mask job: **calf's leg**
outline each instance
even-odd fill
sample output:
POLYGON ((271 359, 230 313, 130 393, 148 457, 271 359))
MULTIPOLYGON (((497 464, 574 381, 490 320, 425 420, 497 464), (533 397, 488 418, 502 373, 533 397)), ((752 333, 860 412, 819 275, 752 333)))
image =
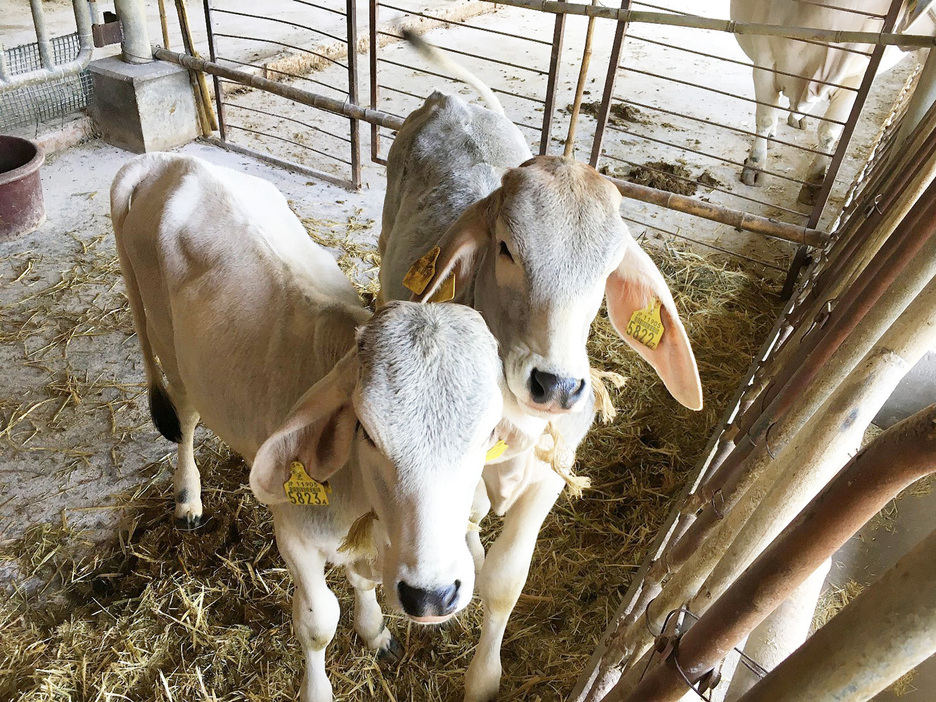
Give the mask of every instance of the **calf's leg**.
POLYGON ((292 607, 294 631, 303 650, 305 666, 305 672, 300 689, 300 702, 331 702, 333 698, 331 684, 327 676, 325 666, 325 650, 335 634, 340 612, 337 599, 327 586, 324 573, 326 562, 324 554, 292 523, 286 511, 293 508, 290 504, 272 508, 277 544, 295 584, 292 607))
POLYGON ((391 662, 398 662, 402 659, 404 651, 402 647, 392 635, 389 629, 385 626, 384 619, 375 591, 376 583, 360 575, 350 567, 346 571, 348 580, 354 590, 355 597, 354 624, 355 630, 369 648, 377 651, 379 659, 391 662))
POLYGON ((194 458, 194 433, 200 416, 182 400, 177 402, 179 421, 181 429, 181 440, 178 446, 176 468, 173 475, 173 483, 175 502, 175 520, 178 527, 184 529, 194 529, 201 524, 203 513, 201 497, 200 475, 194 458))
POLYGON ((466 537, 469 550, 473 559, 476 576, 481 572, 485 558, 484 548, 481 539, 479 524, 489 512, 491 504, 484 481, 480 480, 476 488, 471 509, 469 529, 466 537))
MULTIPOLYGON (((820 121, 818 128, 818 147, 824 154, 817 154, 810 165, 806 178, 807 183, 802 186, 798 198, 799 202, 810 205, 815 204, 817 196, 828 171, 832 156, 843 131, 843 125, 836 122, 846 122, 854 104, 855 94, 852 90, 837 89, 832 92, 824 120, 820 121)), ((857 79, 848 79, 842 84, 847 85, 857 85, 857 79)))
POLYGON ((540 464, 542 479, 529 485, 505 515, 502 532, 489 550, 478 580, 478 588, 484 610, 481 638, 467 672, 465 702, 488 702, 496 697, 501 675, 500 650, 508 619, 520 595, 527 578, 530 564, 540 527, 564 487, 565 481, 544 464, 540 464))

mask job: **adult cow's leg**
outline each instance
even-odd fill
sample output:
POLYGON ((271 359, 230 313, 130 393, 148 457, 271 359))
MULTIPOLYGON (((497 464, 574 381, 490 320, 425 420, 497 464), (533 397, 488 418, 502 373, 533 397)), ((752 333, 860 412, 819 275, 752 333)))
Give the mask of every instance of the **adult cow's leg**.
MULTIPOLYGON (((846 89, 835 89, 831 94, 828 108, 824 120, 820 121, 818 128, 818 148, 824 153, 816 155, 808 170, 806 178, 807 184, 802 186, 798 198, 799 202, 810 205, 814 204, 818 193, 826 176, 834 151, 843 131, 843 123, 847 120, 854 104, 856 92, 846 89)), ((843 85, 857 88, 858 78, 849 78, 844 81, 843 85)))
POLYGON ((484 609, 484 615, 481 638, 467 672, 465 702, 486 702, 495 698, 499 687, 501 673, 500 650, 507 622, 525 584, 540 527, 564 486, 564 481, 547 466, 537 461, 543 477, 529 486, 505 515, 502 532, 489 550, 478 580, 478 588, 484 609))
POLYGON ((377 650, 379 659, 395 662, 402 660, 404 650, 392 635, 385 625, 382 612, 376 597, 376 583, 356 572, 352 567, 348 567, 346 571, 347 577, 354 590, 355 596, 354 625, 355 630, 369 648, 377 650))
POLYGON ((201 524, 203 513, 201 494, 200 475, 194 458, 194 433, 200 417, 183 397, 175 397, 182 436, 177 453, 177 464, 173 477, 173 483, 175 503, 175 520, 178 527, 184 529, 194 529, 201 524))
POLYGON ((741 176, 742 182, 751 186, 759 184, 763 180, 761 171, 766 165, 768 138, 776 133, 776 127, 780 97, 780 93, 776 86, 774 77, 771 72, 755 67, 753 71, 756 104, 756 136, 745 164, 741 176))
POLYGON ((335 634, 340 612, 337 599, 327 586, 324 573, 326 562, 325 556, 307 537, 302 530, 302 521, 289 514, 289 510, 296 509, 289 504, 272 507, 277 544, 295 584, 292 607, 294 629, 303 651, 305 662, 305 671, 300 690, 300 702, 332 702, 332 687, 325 670, 325 650, 335 634))

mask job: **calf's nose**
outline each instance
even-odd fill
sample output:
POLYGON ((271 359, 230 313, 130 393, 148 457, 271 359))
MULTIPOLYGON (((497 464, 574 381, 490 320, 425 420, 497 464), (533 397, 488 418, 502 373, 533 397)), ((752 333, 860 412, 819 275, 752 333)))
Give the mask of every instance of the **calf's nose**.
POLYGON ((529 383, 531 398, 535 403, 544 405, 556 403, 563 409, 570 409, 581 397, 585 388, 585 380, 576 378, 566 378, 534 368, 531 373, 529 383))
POLYGON ((451 615, 456 610, 460 585, 460 581, 456 580, 453 584, 442 588, 429 590, 413 587, 404 582, 399 582, 397 587, 400 602, 407 615, 417 620, 432 621, 451 615))

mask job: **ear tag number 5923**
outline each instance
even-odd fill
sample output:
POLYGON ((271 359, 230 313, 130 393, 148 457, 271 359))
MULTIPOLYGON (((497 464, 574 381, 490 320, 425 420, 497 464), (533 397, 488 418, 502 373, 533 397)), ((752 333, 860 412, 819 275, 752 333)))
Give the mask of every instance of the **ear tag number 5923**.
POLYGON ((327 483, 320 483, 308 475, 303 464, 298 461, 292 461, 290 465, 290 476, 284 484, 284 488, 287 498, 293 505, 327 506, 329 504, 328 495, 331 491, 331 487, 327 483))

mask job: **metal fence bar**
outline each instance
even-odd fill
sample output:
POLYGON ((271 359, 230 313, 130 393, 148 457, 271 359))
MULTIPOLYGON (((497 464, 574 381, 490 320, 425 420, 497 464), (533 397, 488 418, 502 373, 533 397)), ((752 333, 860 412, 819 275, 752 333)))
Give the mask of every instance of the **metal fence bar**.
POLYGON ((464 22, 443 18, 411 10, 404 9, 387 3, 380 3, 383 7, 406 14, 444 23, 503 36, 544 45, 551 45, 551 43, 543 40, 532 37, 528 37, 490 28, 471 25, 464 22))
MULTIPOLYGON (((487 56, 480 55, 471 53, 434 43, 433 45, 437 48, 444 51, 485 61, 542 75, 548 75, 548 71, 544 71, 538 68, 517 64, 487 56)), ((402 40, 404 36, 379 30, 377 34, 397 39, 402 40)))
MULTIPOLYGON (((5 60, 0 59, 0 93, 42 83, 52 82, 77 75, 86 68, 91 59, 93 47, 90 12, 87 0, 72 0, 80 51, 74 59, 66 63, 55 65, 53 52, 50 45, 42 58, 43 68, 19 74, 11 74, 9 66, 5 66, 5 60)), ((41 2, 37 0, 31 0, 37 36, 49 41, 45 28, 41 2)), ((3 47, 0 43, 0 57, 3 53, 3 47)), ((40 39, 40 54, 42 54, 42 43, 40 39)))
POLYGON ((279 135, 260 131, 239 125, 229 124, 227 128, 247 132, 265 138, 269 138, 288 143, 329 158, 344 164, 351 166, 351 161, 343 158, 301 143, 279 135))
MULTIPOLYGON (((727 158, 718 156, 685 146, 680 145, 664 140, 631 131, 620 126, 610 125, 611 130, 620 132, 666 146, 672 147, 698 155, 722 162, 741 167, 745 164, 727 158)), ((793 177, 762 169, 756 169, 760 172, 767 174, 802 185, 807 185, 807 182, 793 177)))
MULTIPOLYGON (((736 192, 715 186, 704 186, 709 188, 714 191, 723 193, 751 203, 779 210, 788 214, 805 220, 809 216, 805 213, 784 207, 773 203, 758 199, 736 192)), ((647 164, 640 164, 605 152, 601 155, 611 160, 626 164, 635 168, 643 169, 685 182, 697 184, 698 180, 688 177, 666 172, 647 164)))
POLYGON ((543 155, 547 153, 551 135, 555 106, 556 91, 558 83, 562 49, 564 41, 565 15, 557 15, 555 20, 551 48, 543 120, 540 130, 540 137, 539 154, 543 155))
MULTIPOLYGON (((220 137, 222 142, 226 141, 227 135, 225 121, 223 99, 219 76, 212 75, 213 86, 214 88, 220 137)), ((209 51, 209 58, 212 63, 218 60, 216 51, 215 38, 213 27, 211 0, 203 0, 206 22, 207 35, 209 51)))
MULTIPOLYGON (((416 72, 420 72, 446 80, 454 80, 452 77, 423 68, 408 65, 388 59, 378 57, 378 61, 416 72)), ((490 87, 493 92, 545 105, 545 100, 498 88, 490 87)))
MULTIPOLYGON (((764 105, 770 107, 775 107, 775 105, 744 96, 713 88, 702 86, 676 78, 631 67, 620 66, 621 69, 663 80, 721 95, 743 101, 759 105, 764 105)), ((843 126, 847 123, 836 120, 816 115, 810 115, 810 118, 843 126)))
POLYGON ((630 34, 631 39, 667 48, 742 66, 778 75, 803 79, 816 84, 829 86, 845 90, 858 92, 856 88, 826 81, 813 77, 781 71, 777 69, 764 67, 756 67, 753 63, 707 53, 685 47, 643 37, 634 34, 630 34))
MULTIPOLYGON (((756 137, 758 136, 756 132, 694 116, 689 114, 682 113, 666 109, 658 106, 645 104, 616 96, 613 97, 620 102, 640 108, 651 110, 728 130, 747 136, 756 137)), ((818 149, 803 146, 774 137, 767 137, 767 141, 787 146, 802 151, 822 155, 826 153, 818 149)))
MULTIPOLYGON (((629 25, 625 22, 619 22, 616 26, 616 30, 612 45, 608 69, 606 76, 602 99, 599 107, 589 164, 597 169, 602 150, 602 146, 605 132, 608 122, 611 106, 611 101, 615 87, 618 68, 620 64, 623 50, 623 44, 629 25)), ((630 10, 630 0, 621 0, 621 10, 630 10)))
MULTIPOLYGON (((491 3, 557 14, 571 14, 613 20, 620 22, 642 23, 705 29, 726 33, 785 37, 802 41, 818 41, 837 43, 849 43, 926 48, 936 46, 936 36, 903 34, 888 32, 868 32, 818 29, 744 22, 700 17, 695 15, 682 15, 631 10, 618 10, 601 6, 559 2, 555 0, 482 0, 491 3)), ((840 50, 855 53, 866 53, 839 47, 840 50)))
MULTIPOLYGON (((370 88, 370 101, 371 109, 378 110, 380 83, 378 73, 379 68, 378 61, 378 41, 377 37, 379 14, 379 0, 369 0, 368 6, 369 10, 369 58, 370 74, 369 78, 370 88)), ((371 161, 384 165, 387 161, 380 156, 380 140, 381 136, 378 124, 371 124, 371 161)))
MULTIPOLYGON (((348 56, 348 98, 352 104, 359 105, 358 76, 358 64, 357 7, 356 0, 346 0, 346 9, 348 56)), ((360 124, 357 118, 352 117, 349 124, 350 146, 350 162, 352 174, 351 181, 355 189, 360 189, 362 181, 362 168, 360 150, 360 124)))
MULTIPOLYGON (((277 40, 261 37, 250 37, 222 32, 215 32, 215 36, 235 39, 247 41, 254 41, 271 44, 309 54, 329 62, 342 68, 347 69, 346 65, 330 57, 310 49, 297 46, 277 40)), ((254 65, 252 64, 241 64, 244 65, 254 65)))
POLYGON ((315 8, 321 10, 344 16, 346 13, 339 10, 334 9, 305 0, 291 0, 294 2, 315 8))
POLYGON ((725 224, 740 229, 812 247, 824 246, 829 240, 828 234, 809 228, 785 223, 681 195, 621 180, 613 177, 608 178, 624 196, 644 202, 725 224))
POLYGON ((219 8, 214 8, 214 13, 219 13, 268 21, 291 26, 313 32, 343 43, 347 43, 347 40, 342 38, 312 27, 280 18, 245 13, 227 9, 219 8))
POLYGON ((398 117, 379 110, 362 107, 347 100, 342 101, 295 87, 270 80, 208 60, 157 48, 154 53, 154 57, 194 70, 201 71, 227 79, 245 86, 269 92, 305 105, 343 116, 355 118, 392 129, 399 129, 404 121, 398 117))
MULTIPOLYGON (((314 125, 299 120, 256 108, 229 102, 225 107, 248 111, 261 114, 294 123, 304 127, 350 144, 351 140, 349 138, 333 133, 314 125)), ((227 83, 234 84, 229 81, 222 81, 222 83, 227 83)))

